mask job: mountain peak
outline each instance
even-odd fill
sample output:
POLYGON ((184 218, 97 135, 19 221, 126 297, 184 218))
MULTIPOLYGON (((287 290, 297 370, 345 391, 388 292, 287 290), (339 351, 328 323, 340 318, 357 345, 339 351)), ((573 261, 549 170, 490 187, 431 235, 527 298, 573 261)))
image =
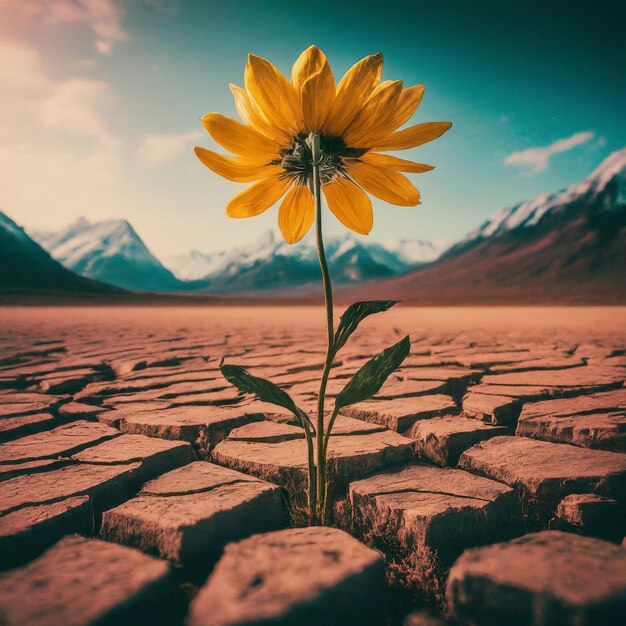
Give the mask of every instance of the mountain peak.
POLYGON ((49 253, 66 267, 86 277, 95 279, 129 289, 162 291, 180 288, 181 284, 153 255, 130 223, 124 219, 111 219, 93 223, 81 218, 58 233, 32 234, 49 253))
POLYGON ((24 240, 29 238, 22 228, 7 215, 0 211, 0 228, 15 238, 24 240))
POLYGON ((66 230, 71 230, 75 232, 88 228, 91 224, 89 220, 85 217, 81 215, 76 221, 69 224, 66 228, 66 230))
POLYGON ((476 230, 469 233, 465 242, 498 235, 520 227, 533 227, 548 214, 553 214, 572 206, 583 205, 589 207, 595 206, 609 184, 616 179, 618 183, 614 197, 602 199, 602 209, 609 209, 613 206, 621 206, 626 203, 626 147, 607 156, 596 169, 580 183, 572 185, 558 193, 545 193, 511 206, 504 207, 498 210, 476 230))
POLYGON ((114 293, 118 291, 111 287, 86 280, 64 268, 45 251, 19 226, 10 218, 0 211, 0 274, 2 278, 0 286, 0 293, 33 293, 48 294, 57 293, 72 294, 85 294, 97 292, 106 293, 114 293))
MULTIPOLYGON (((235 249, 203 254, 196 251, 167 258, 164 263, 182 280, 204 280, 209 290, 224 291, 275 289, 315 282, 320 276, 314 234, 310 233, 297 245, 288 245, 273 231, 266 231, 255 241, 235 249)), ((327 260, 334 278, 339 282, 351 282, 390 276, 406 271, 437 257, 439 252, 431 243, 419 242, 420 254, 407 254, 405 250, 393 250, 367 238, 345 233, 337 237, 329 237, 326 241, 327 260)), ((411 240, 407 240, 407 249, 411 240)))
POLYGON ((612 153, 602 161, 602 162, 590 175, 587 179, 606 179, 607 177, 611 177, 626 170, 626 147, 623 148, 612 153))
MULTIPOLYGON (((546 193, 513 206, 501 209, 467 239, 452 247, 434 263, 375 285, 378 297, 403 300, 408 303, 444 305, 451 304, 623 304, 626 297, 623 287, 626 268, 626 150, 620 150, 607 157, 597 169, 579 183, 557 193, 546 193)), ((353 298, 362 297, 356 288, 347 293, 353 298)))

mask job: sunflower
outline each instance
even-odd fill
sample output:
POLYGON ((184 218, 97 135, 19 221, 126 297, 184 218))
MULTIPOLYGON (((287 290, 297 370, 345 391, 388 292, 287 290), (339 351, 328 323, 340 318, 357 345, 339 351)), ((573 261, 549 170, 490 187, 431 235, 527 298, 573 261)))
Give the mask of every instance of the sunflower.
POLYGON ((215 141, 232 154, 227 157, 197 146, 194 151, 202 163, 223 177, 238 182, 254 182, 230 200, 225 210, 232 218, 245 218, 259 215, 283 198, 278 211, 278 222, 285 241, 292 244, 300 240, 313 224, 315 213, 312 185, 313 165, 310 134, 318 135, 320 148, 319 177, 329 210, 345 227, 360 234, 369 234, 373 223, 373 212, 369 194, 395 205, 414 206, 420 204, 420 192, 401 172, 418 173, 429 171, 431 167, 384 153, 416 147, 437 138, 452 126, 449 122, 424 123, 397 130, 409 120, 421 102, 424 90, 422 85, 404 88, 402 81, 380 81, 383 59, 380 53, 365 57, 350 68, 337 85, 326 57, 316 46, 311 46, 295 61, 289 81, 270 61, 250 54, 244 76, 245 88, 230 84, 241 123, 217 113, 208 113, 201 118, 202 124, 215 141))

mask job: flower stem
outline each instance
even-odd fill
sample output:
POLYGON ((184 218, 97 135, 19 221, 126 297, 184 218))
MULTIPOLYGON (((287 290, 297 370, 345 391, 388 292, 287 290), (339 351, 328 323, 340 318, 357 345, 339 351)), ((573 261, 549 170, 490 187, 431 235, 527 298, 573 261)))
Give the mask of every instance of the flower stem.
POLYGON ((321 193, 321 184, 319 167, 321 155, 320 148, 320 136, 312 133, 309 138, 312 155, 313 169, 313 192, 315 204, 316 237, 317 249, 322 278, 326 309, 327 333, 327 353, 318 396, 317 427, 316 439, 317 447, 317 512, 313 521, 325 525, 327 508, 326 497, 327 493, 326 484, 326 453, 324 425, 325 398, 327 384, 334 357, 334 331, 332 286, 325 253, 322 230, 321 193))
POLYGON ((316 481, 316 472, 314 448, 314 440, 309 426, 304 419, 301 422, 304 430, 307 446, 308 466, 307 505, 310 517, 312 518, 317 506, 316 481))

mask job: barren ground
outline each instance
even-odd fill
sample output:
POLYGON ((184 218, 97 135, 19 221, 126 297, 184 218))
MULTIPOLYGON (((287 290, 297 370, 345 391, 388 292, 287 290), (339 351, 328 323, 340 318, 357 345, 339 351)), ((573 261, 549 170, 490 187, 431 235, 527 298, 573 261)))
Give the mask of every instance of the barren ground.
MULTIPOLYGON (((335 525, 343 530, 296 529, 306 465, 303 433, 281 409, 237 397, 216 368, 222 356, 282 385, 305 410, 313 406, 325 349, 323 307, 6 307, 0 308, 0 572, 0 622, 11 626, 61 624, 188 624, 192 626, 251 624, 269 617, 284 625, 402 623, 409 612, 423 609, 471 623, 568 624, 617 623, 625 608, 624 505, 626 494, 626 308, 509 307, 475 308, 401 308, 368 318, 338 356, 329 387, 330 400, 369 357, 409 333, 413 350, 402 368, 373 399, 343 410, 329 445, 334 467, 335 525)), ((438 624, 414 615, 405 624, 438 624)))

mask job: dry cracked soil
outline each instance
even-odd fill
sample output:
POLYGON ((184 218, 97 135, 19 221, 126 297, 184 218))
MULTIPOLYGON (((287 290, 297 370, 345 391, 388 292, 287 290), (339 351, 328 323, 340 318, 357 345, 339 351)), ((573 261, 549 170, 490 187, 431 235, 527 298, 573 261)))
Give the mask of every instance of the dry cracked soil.
POLYGON ((545 626, 619 625, 626 611, 626 311, 621 308, 400 308, 366 320, 335 360, 329 391, 330 401, 369 357, 409 333, 412 353, 373 399, 342 409, 330 439, 333 528, 307 527, 301 523, 302 490, 306 482, 306 446, 302 431, 282 408, 238 396, 217 370, 221 358, 281 384, 305 409, 313 408, 325 350, 322 307, 6 308, 0 309, 0 623, 4 626, 170 625, 175 626, 343 626, 347 624, 434 626, 443 624, 545 626))

